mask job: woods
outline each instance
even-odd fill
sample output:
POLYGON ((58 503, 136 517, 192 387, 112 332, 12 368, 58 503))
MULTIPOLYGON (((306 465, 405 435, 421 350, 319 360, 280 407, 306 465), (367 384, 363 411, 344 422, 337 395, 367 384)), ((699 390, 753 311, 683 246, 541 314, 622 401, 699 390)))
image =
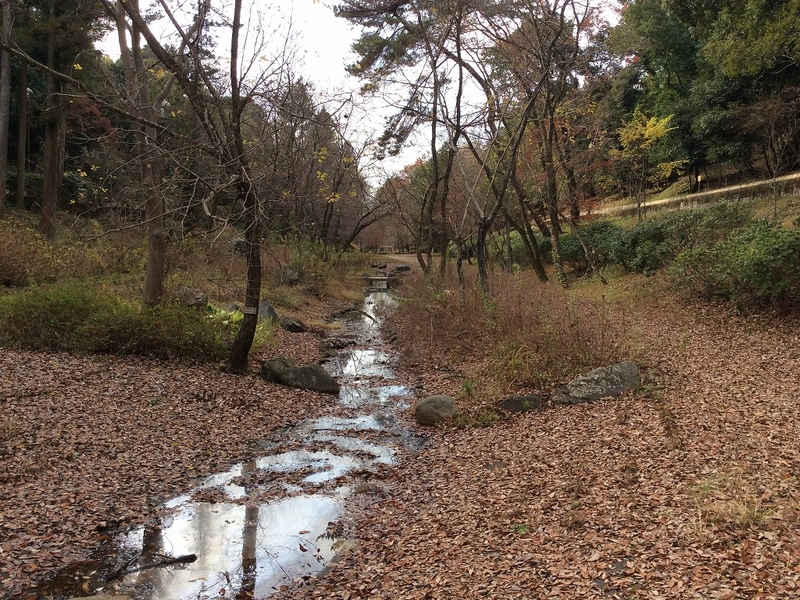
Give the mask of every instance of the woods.
MULTIPOLYGON (((775 11, 758 2, 712 4, 634 0, 611 6, 581 0, 398 2, 346 0, 335 7, 336 14, 362 30, 353 47, 357 60, 344 68, 362 83, 358 96, 328 98, 296 74, 293 64, 301 48, 269 41, 278 34, 266 17, 236 3, 224 9, 207 0, 180 11, 164 1, 149 3, 76 0, 73 5, 11 0, 3 3, 3 77, 0 87, 0 163, 7 174, 5 203, 39 212, 39 232, 54 240, 54 211, 105 220, 111 227, 141 227, 148 252, 144 303, 161 303, 170 246, 194 232, 218 232, 232 225, 246 242, 252 282, 244 306, 257 306, 258 241, 297 236, 322 242, 325 255, 371 236, 380 245, 409 248, 426 271, 443 276, 452 247, 457 258, 473 253, 483 282, 487 281, 492 242, 508 231, 520 239, 529 265, 543 282, 553 276, 565 286, 560 236, 580 225, 581 215, 603 198, 628 195, 641 205, 649 193, 685 180, 687 192, 710 182, 763 175, 775 178, 794 169, 800 156, 799 77, 790 24, 797 9, 794 2, 777 2, 775 11), (389 97, 402 98, 376 138, 365 137, 349 119, 353 109, 389 97), (414 148, 419 158, 380 181, 368 165, 414 148), (93 48, 102 36, 119 39, 119 58, 114 62, 93 48), (758 26, 784 33, 754 42, 758 26), (546 242, 554 273, 546 273, 542 244, 546 242)), ((246 340, 233 363, 241 367, 246 340)))
POLYGON ((87 561, 138 525, 157 556, 169 553, 170 497, 230 509, 234 568, 190 578, 201 594, 282 598, 621 597, 793 598, 800 583, 797 387, 797 309, 800 290, 800 127, 799 0, 337 0, 331 8, 309 0, 294 2, 353 28, 352 58, 329 88, 304 75, 303 60, 314 60, 297 35, 289 3, 242 0, 0 0, 0 339, 0 597, 46 598, 65 566, 72 587, 81 593, 121 591, 103 577, 138 557, 97 568, 87 561), (318 532, 289 526, 287 549, 319 569, 318 534, 341 556, 324 574, 282 575, 262 547, 268 505, 309 493, 346 514, 318 532), (552 400, 575 376, 621 360, 636 365, 639 388, 572 407, 552 400), (337 378, 328 398, 265 380, 263 366, 273 359, 337 378), (453 420, 422 430, 411 419, 416 399, 447 397, 453 420), (285 473, 276 458, 277 447, 310 463, 285 473), (386 308, 363 296, 371 281, 387 286, 386 308), (281 584, 265 592, 259 569, 267 562, 281 584))

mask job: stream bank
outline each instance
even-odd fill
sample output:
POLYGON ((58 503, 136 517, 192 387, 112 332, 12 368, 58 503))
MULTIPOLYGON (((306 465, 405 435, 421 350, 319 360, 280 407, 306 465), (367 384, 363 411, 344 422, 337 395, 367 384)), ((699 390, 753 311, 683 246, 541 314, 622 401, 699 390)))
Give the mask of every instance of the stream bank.
POLYGON ((139 600, 231 597, 238 598, 268 598, 284 585, 296 585, 313 578, 347 543, 341 525, 347 499, 355 494, 381 493, 380 472, 395 465, 406 451, 419 449, 425 441, 404 426, 401 414, 408 409, 412 389, 398 382, 393 366, 395 358, 384 349, 380 330, 381 320, 394 302, 387 292, 371 292, 360 309, 342 317, 340 334, 355 342, 328 361, 326 367, 343 385, 332 414, 301 422, 262 443, 263 455, 206 478, 195 490, 164 503, 163 517, 117 536, 103 558, 77 567, 24 596, 28 598, 67 598, 88 593, 115 593, 139 600))

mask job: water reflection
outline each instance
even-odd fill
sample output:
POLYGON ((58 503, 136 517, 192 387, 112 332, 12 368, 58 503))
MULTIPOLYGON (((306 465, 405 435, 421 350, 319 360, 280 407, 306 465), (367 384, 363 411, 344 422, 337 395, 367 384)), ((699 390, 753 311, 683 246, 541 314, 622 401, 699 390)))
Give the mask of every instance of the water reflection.
MULTIPOLYGON (((333 496, 305 496, 286 498, 273 503, 245 505, 190 503, 170 525, 159 532, 159 553, 173 556, 196 555, 198 560, 188 565, 141 570, 126 577, 125 584, 136 588, 135 597, 150 600, 184 600, 205 595, 218 596, 234 590, 254 592, 256 597, 267 598, 282 580, 319 571, 335 553, 335 540, 326 537, 327 524, 339 516, 347 489, 342 489, 333 496), (311 529, 298 530, 298 523, 311 529)), ((125 540, 127 545, 141 544, 146 534, 141 529, 125 540)))
POLYGON ((121 546, 143 553, 136 568, 157 562, 159 557, 196 554, 196 562, 137 571, 124 577, 122 591, 137 599, 181 600, 217 596, 269 598, 278 586, 320 570, 334 555, 338 543, 332 524, 342 515, 343 503, 361 474, 395 462, 400 446, 419 446, 401 426, 396 414, 409 406, 402 399, 412 393, 406 386, 384 384, 395 377, 392 356, 376 347, 380 342, 380 319, 395 301, 385 291, 369 294, 357 319, 349 324, 360 346, 342 353, 326 367, 343 383, 339 401, 349 415, 313 419, 300 424, 272 446, 272 454, 209 477, 193 493, 170 500, 165 506, 174 510, 174 514, 160 522, 125 535, 121 546), (264 497, 276 498, 264 503, 264 497))

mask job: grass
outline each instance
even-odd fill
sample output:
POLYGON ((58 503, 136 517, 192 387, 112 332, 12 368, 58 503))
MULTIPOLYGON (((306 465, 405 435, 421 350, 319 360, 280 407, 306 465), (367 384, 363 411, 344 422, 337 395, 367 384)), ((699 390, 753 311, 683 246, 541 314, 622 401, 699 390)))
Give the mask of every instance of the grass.
POLYGON ((515 274, 494 273, 489 284, 491 294, 486 294, 472 278, 462 291, 451 277, 438 285, 429 285, 420 279, 408 281, 407 300, 402 303, 395 321, 406 324, 397 329, 400 346, 413 349, 413 360, 454 364, 477 364, 478 372, 465 373, 470 385, 462 391, 479 403, 481 399, 524 388, 543 388, 578 373, 628 356, 625 315, 605 301, 594 301, 565 291, 553 284, 543 285, 529 271, 515 274))
MULTIPOLYGON (((36 233, 36 214, 11 208, 0 223, 0 344, 27 349, 141 354, 217 361, 226 357, 240 320, 220 309, 243 302, 245 291, 245 258, 236 254, 230 240, 237 233, 233 230, 188 236, 171 240, 167 252, 167 271, 163 301, 155 310, 142 305, 146 248, 141 227, 109 232, 98 221, 81 219, 59 225, 54 243, 36 233), (197 289, 207 295, 211 304, 208 313, 180 305, 183 290, 197 289)), ((283 313, 305 320, 321 321, 324 302, 332 298, 353 302, 363 299, 361 272, 372 257, 358 253, 347 253, 327 261, 321 259, 317 244, 294 242, 264 249, 262 295, 283 313), (283 266, 302 267, 302 282, 295 284, 281 283, 280 273, 283 266)), ((273 336, 272 325, 259 324, 253 349, 269 343, 273 336)))
POLYGON ((774 509, 765 505, 760 497, 750 490, 741 478, 732 475, 713 473, 693 488, 692 492, 697 508, 698 526, 731 527, 735 529, 746 529, 762 527, 776 516, 774 509))

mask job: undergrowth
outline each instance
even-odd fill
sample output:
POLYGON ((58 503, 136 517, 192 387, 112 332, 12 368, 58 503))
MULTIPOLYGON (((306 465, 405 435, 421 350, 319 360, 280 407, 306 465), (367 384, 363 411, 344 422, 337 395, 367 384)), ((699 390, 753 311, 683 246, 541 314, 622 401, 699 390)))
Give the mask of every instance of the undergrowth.
MULTIPOLYGON (((234 317, 226 319, 202 310, 167 304, 154 308, 120 297, 94 284, 69 282, 34 287, 12 295, 0 297, 0 342, 3 346, 39 350, 149 355, 165 358, 178 357, 207 361, 221 360, 226 357, 239 324, 234 317)), ((271 335, 263 330, 258 337, 262 344, 271 335)), ((266 322, 259 327, 274 327, 266 322)))
POLYGON ((585 370, 618 360, 627 353, 625 315, 600 302, 579 301, 555 285, 542 285, 529 271, 515 274, 493 274, 489 286, 492 294, 486 294, 475 281, 468 282, 462 292, 456 282, 447 280, 443 285, 431 285, 420 279, 408 281, 407 300, 402 303, 395 318, 400 346, 411 349, 414 360, 421 362, 459 364, 467 361, 480 364, 484 373, 471 376, 476 380, 492 380, 498 389, 481 388, 491 393, 530 387, 543 388, 585 370))

